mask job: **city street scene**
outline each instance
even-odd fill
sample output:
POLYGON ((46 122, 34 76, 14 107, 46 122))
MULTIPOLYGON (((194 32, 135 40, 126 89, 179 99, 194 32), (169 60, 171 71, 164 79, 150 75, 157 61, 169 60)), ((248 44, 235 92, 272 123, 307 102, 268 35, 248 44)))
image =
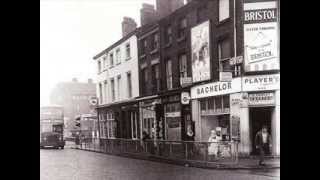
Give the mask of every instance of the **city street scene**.
POLYGON ((40 0, 40 180, 145 180, 149 179, 214 180, 231 180, 280 179, 280 27, 280 0, 40 0))

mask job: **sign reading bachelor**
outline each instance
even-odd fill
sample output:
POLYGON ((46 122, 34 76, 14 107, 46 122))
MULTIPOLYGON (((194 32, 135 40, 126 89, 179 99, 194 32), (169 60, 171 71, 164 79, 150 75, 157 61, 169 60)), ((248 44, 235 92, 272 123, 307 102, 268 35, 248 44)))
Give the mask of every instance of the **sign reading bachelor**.
POLYGON ((211 76, 210 65, 210 50, 209 31, 209 27, 210 23, 211 22, 207 21, 191 29, 191 40, 192 62, 192 80, 193 82, 197 82, 207 80, 209 80, 211 76))
POLYGON ((279 69, 278 42, 278 31, 277 14, 277 10, 276 1, 268 1, 264 2, 261 1, 257 2, 244 3, 244 43, 245 51, 244 55, 245 61, 245 71, 256 71, 277 70, 279 69))

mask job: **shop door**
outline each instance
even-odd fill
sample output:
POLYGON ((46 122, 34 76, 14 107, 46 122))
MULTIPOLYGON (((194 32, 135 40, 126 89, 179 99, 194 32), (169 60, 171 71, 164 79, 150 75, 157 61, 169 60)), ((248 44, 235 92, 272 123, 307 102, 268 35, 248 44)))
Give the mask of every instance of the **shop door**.
POLYGON ((252 145, 251 155, 258 155, 259 153, 259 152, 256 148, 255 141, 255 137, 257 133, 257 132, 261 130, 262 126, 266 125, 268 127, 268 131, 271 135, 272 134, 271 129, 271 124, 272 112, 274 109, 274 107, 251 107, 249 110, 250 123, 251 127, 250 126, 251 131, 250 133, 252 145))

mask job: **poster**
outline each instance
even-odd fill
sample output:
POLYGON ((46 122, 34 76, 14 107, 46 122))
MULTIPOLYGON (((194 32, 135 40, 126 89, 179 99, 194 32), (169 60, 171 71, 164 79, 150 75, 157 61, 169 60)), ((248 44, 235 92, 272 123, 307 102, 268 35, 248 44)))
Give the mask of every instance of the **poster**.
POLYGON ((209 80, 211 76, 210 69, 210 54, 209 27, 210 23, 211 22, 207 21, 203 23, 196 26, 191 29, 191 40, 192 62, 192 80, 193 82, 197 82, 207 80, 209 80))
POLYGON ((277 10, 277 6, 276 1, 264 1, 254 2, 250 1, 250 3, 245 3, 244 6, 244 54, 245 72, 258 71, 279 70, 279 54, 278 33, 277 10))

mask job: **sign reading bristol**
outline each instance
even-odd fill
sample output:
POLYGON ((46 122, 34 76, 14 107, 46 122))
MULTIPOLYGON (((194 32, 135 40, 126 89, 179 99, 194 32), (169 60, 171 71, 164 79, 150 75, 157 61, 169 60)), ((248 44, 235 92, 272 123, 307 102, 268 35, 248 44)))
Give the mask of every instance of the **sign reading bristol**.
POLYGON ((279 69, 278 42, 278 33, 277 10, 277 6, 276 1, 256 1, 250 0, 250 3, 244 3, 244 46, 245 72, 256 71, 277 70, 279 69))

